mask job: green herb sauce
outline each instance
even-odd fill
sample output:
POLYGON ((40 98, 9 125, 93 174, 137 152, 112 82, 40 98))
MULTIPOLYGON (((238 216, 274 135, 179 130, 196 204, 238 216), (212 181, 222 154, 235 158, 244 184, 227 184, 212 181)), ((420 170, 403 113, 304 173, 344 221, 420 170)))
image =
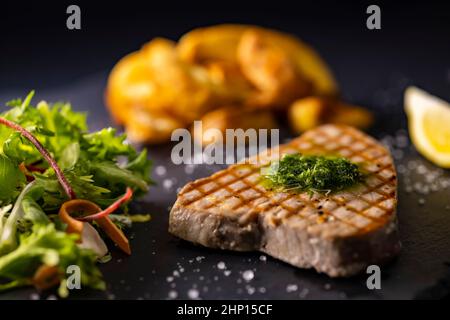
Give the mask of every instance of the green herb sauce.
POLYGON ((284 190, 291 190, 312 193, 316 192, 323 193, 327 193, 339 191, 350 187, 362 181, 364 177, 357 164, 352 163, 346 158, 331 156, 303 155, 298 154, 285 155, 280 161, 273 162, 263 175, 266 178, 265 185, 274 188, 280 188, 284 190))

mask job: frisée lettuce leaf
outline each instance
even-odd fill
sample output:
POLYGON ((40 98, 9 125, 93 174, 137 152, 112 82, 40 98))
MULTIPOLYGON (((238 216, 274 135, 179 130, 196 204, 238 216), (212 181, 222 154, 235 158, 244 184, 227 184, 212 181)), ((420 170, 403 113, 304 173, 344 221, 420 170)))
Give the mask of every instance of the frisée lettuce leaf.
MULTIPOLYGON (((60 279, 59 294, 63 297, 68 296, 66 267, 74 264, 81 269, 81 285, 97 289, 105 289, 105 284, 96 263, 98 257, 92 250, 83 248, 78 245, 79 235, 65 233, 66 225, 62 223, 56 214, 63 203, 74 197, 63 188, 57 174, 63 174, 77 198, 91 201, 102 208, 112 205, 128 190, 129 194, 138 196, 146 193, 153 182, 150 178, 151 164, 146 150, 139 151, 126 141, 126 135, 118 133, 115 128, 106 128, 90 133, 87 123, 87 114, 73 110, 70 104, 61 102, 52 104, 42 101, 35 106, 30 104, 35 92, 31 92, 24 100, 16 99, 8 103, 9 109, 0 114, 4 125, 0 125, 0 291, 33 284, 33 278, 42 266, 56 268, 60 279), (13 122, 31 133, 39 143, 32 143, 20 133, 14 130, 13 122), (36 150, 40 143, 52 158, 52 167, 43 158, 42 151, 36 150)), ((123 212, 127 212, 126 204, 122 204, 123 212)))

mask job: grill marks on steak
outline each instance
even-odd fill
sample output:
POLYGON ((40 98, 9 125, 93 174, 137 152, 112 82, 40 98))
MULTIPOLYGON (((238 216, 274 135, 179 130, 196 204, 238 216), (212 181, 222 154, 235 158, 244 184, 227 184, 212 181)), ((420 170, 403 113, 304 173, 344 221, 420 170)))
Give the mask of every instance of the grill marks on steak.
POLYGON ((358 164, 367 174, 365 181, 352 189, 328 195, 291 192, 268 191, 261 183, 260 168, 267 166, 275 155, 263 154, 257 156, 257 165, 243 164, 233 165, 208 177, 191 182, 182 189, 170 213, 169 232, 181 238, 208 247, 242 251, 259 250, 300 268, 314 268, 331 276, 348 276, 361 272, 370 264, 383 263, 397 254, 400 249, 395 211, 397 182, 394 165, 388 151, 372 138, 357 130, 346 126, 326 125, 306 132, 300 137, 278 148, 280 155, 288 153, 331 154, 345 157, 358 164))

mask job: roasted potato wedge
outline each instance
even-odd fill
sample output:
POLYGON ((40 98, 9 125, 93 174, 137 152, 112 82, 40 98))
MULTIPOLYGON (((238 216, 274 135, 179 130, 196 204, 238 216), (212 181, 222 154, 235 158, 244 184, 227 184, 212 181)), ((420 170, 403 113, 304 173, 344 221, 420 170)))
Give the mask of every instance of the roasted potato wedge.
POLYGON ((215 61, 217 62, 212 62, 206 65, 210 79, 220 91, 219 94, 221 96, 223 104, 229 104, 234 105, 239 104, 244 105, 251 95, 255 94, 255 89, 243 74, 238 65, 231 64, 224 61, 215 61))
POLYGON ((332 73, 325 62, 313 48, 295 37, 288 34, 272 30, 264 29, 264 30, 269 38, 284 51, 290 54, 303 75, 313 83, 313 94, 319 96, 336 97, 339 91, 337 83, 332 73))
POLYGON ((181 37, 178 43, 177 50, 181 59, 190 63, 199 64, 207 64, 213 62, 220 61, 237 65, 236 54, 237 46, 243 33, 249 28, 245 25, 224 24, 214 26, 194 29, 181 37))
POLYGON ((295 133, 301 133, 308 130, 318 126, 323 123, 325 117, 324 116, 328 110, 328 106, 323 99, 315 97, 309 97, 295 101, 290 107, 288 113, 288 118, 290 125, 292 129, 295 133))
POLYGON ((334 99, 321 97, 309 97, 295 101, 290 107, 288 113, 288 120, 293 131, 298 134, 325 123, 345 124, 362 129, 367 129, 373 123, 373 117, 372 113, 362 107, 350 105, 334 99))
POLYGON ((334 112, 332 112, 328 119, 328 122, 333 123, 340 124, 344 124, 356 127, 362 129, 368 129, 372 125, 374 121, 374 117, 372 113, 366 109, 358 106, 343 104, 345 103, 340 103, 335 107, 334 112))
POLYGON ((281 108, 286 107, 296 99, 311 94, 312 89, 312 85, 310 81, 302 75, 288 53, 282 50, 275 44, 263 33, 255 29, 250 29, 243 33, 237 49, 238 62, 243 73, 252 83, 258 89, 248 102, 249 105, 264 108, 271 108, 276 107, 281 108))
POLYGON ((242 110, 242 108, 237 106, 232 106, 228 107, 223 107, 205 114, 200 120, 202 121, 202 126, 196 128, 203 130, 195 132, 196 127, 192 127, 193 134, 196 139, 201 139, 196 142, 205 145, 214 142, 216 137, 208 132, 209 129, 217 129, 221 134, 225 142, 225 137, 226 129, 241 129, 246 130, 252 128, 257 130, 260 129, 270 129, 277 128, 277 122, 271 112, 264 110, 242 110))
POLYGON ((128 111, 136 107, 147 110, 151 113, 161 112, 174 115, 178 118, 188 122, 198 119, 206 112, 224 102, 221 98, 221 90, 210 78, 206 68, 185 63, 179 59, 175 49, 175 45, 171 40, 156 38, 144 46, 141 50, 130 55, 121 60, 114 68, 110 76, 106 93, 106 102, 117 122, 122 123, 124 118, 128 116, 128 111))
POLYGON ((199 118, 206 112, 212 109, 220 102, 220 89, 211 81, 206 68, 189 64, 184 62, 179 59, 175 49, 175 45, 170 41, 162 39, 155 39, 145 46, 141 50, 145 60, 147 61, 154 76, 153 78, 158 87, 160 96, 160 101, 163 101, 163 107, 167 112, 187 121, 192 121, 199 118))
POLYGON ((291 56, 296 65, 301 71, 313 84, 314 94, 324 96, 336 96, 338 93, 338 86, 331 72, 324 61, 314 49, 297 38, 288 34, 260 27, 248 25, 230 24, 224 24, 208 27, 195 29, 183 36, 180 40, 177 49, 182 59, 191 63, 201 64, 213 61, 226 61, 230 63, 237 63, 237 49, 240 41, 243 34, 249 30, 256 30, 264 35, 268 39, 282 50, 291 56))
POLYGON ((149 112, 148 110, 136 109, 131 113, 124 124, 126 129, 127 137, 132 141, 138 143, 154 144, 163 143, 169 141, 172 133, 175 129, 186 127, 184 122, 166 114, 159 112, 149 112))
POLYGON ((228 128, 274 128, 276 124, 271 112, 288 111, 291 125, 297 132, 324 122, 331 121, 362 126, 371 119, 364 110, 330 103, 330 97, 336 97, 338 89, 335 80, 325 64, 313 49, 296 38, 284 33, 249 25, 220 25, 193 30, 183 36, 178 43, 162 38, 156 38, 146 44, 138 51, 132 53, 120 60, 110 73, 104 99, 117 123, 124 125, 131 139, 138 142, 157 143, 170 140, 172 129, 189 127, 195 120, 203 119, 205 128, 218 128, 221 132, 228 128), (316 96, 323 100, 306 102, 300 98, 316 96))
POLYGON ((150 105, 151 100, 155 97, 156 91, 155 84, 152 78, 152 72, 139 52, 134 52, 121 59, 113 69, 110 74, 107 87, 105 94, 106 103, 115 121, 120 124, 124 123, 129 115, 133 112, 132 109, 136 106, 144 107, 150 105))

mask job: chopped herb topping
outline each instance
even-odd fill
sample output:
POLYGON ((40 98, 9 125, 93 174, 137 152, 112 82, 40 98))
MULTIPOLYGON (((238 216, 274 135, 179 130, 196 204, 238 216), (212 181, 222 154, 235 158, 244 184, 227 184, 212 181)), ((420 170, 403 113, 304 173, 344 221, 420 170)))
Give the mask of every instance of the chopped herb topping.
POLYGON ((352 186, 362 181, 364 176, 361 172, 357 164, 352 163, 346 158, 331 156, 303 155, 299 154, 290 154, 285 156, 279 161, 273 162, 264 175, 268 182, 268 186, 276 188, 281 188, 285 190, 292 190, 311 193, 317 192, 322 193, 328 193, 342 190, 352 186))

